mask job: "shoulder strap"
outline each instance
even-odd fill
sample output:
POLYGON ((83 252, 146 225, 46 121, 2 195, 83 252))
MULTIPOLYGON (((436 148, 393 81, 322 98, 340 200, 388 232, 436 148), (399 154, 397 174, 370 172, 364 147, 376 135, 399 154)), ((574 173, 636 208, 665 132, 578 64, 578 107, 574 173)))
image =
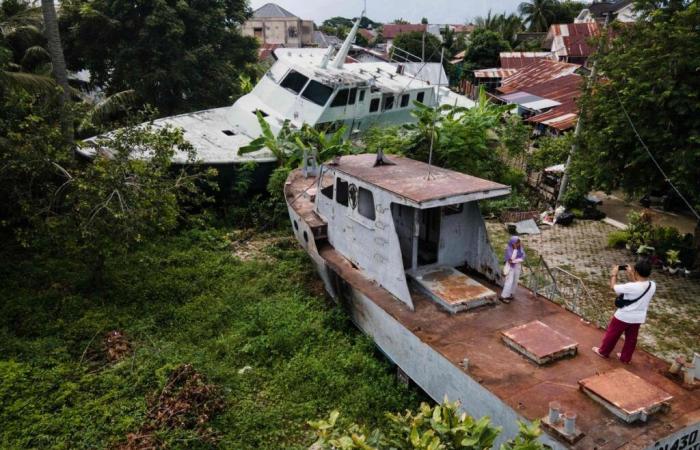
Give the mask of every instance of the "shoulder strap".
POLYGON ((652 281, 650 281, 645 291, 637 298, 633 300, 630 301, 635 302, 639 300, 647 294, 647 293, 650 289, 652 285, 652 281))

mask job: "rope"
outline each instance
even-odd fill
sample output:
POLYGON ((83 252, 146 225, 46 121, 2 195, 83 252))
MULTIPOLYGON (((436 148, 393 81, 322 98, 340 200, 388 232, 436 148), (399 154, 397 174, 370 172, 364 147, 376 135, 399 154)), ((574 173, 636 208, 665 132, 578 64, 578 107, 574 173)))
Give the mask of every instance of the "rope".
POLYGON ((700 221, 700 215, 693 207, 674 184, 657 161, 641 137, 629 115, 623 103, 617 90, 613 88, 616 96, 624 114, 632 129, 637 138, 647 153, 651 160, 657 168, 664 178, 665 181, 669 184, 699 221, 700 221))

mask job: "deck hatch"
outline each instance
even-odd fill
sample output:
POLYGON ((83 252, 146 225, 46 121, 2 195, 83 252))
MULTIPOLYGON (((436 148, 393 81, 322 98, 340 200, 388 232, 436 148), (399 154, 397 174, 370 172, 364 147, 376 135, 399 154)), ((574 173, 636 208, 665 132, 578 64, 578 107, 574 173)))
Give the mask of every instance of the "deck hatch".
POLYGON ((620 368, 608 372, 583 379, 579 381, 580 388, 595 401, 601 404, 618 417, 629 423, 637 421, 646 421, 648 416, 667 408, 668 402, 674 397, 627 370, 620 368))
POLYGON ((514 350, 536 363, 540 365, 569 356, 575 356, 578 346, 577 342, 565 335, 553 329, 539 320, 536 320, 525 324, 517 326, 502 332, 503 341, 514 350))
POLYGON ((416 283, 420 289, 449 312, 454 313, 491 303, 495 300, 496 293, 480 283, 454 268, 445 266, 432 266, 406 272, 416 283))

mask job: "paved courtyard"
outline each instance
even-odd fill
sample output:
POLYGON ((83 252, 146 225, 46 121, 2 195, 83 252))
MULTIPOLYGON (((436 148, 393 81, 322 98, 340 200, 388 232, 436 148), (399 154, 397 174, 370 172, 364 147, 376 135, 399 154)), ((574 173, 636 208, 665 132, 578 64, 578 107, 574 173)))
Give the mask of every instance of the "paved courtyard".
MULTIPOLYGON (((535 266, 540 254, 549 266, 561 268, 575 277, 571 277, 556 269, 556 276, 562 278, 562 284, 575 282, 576 277, 581 279, 588 293, 580 298, 576 307, 584 319, 603 326, 614 311, 614 295, 608 287, 610 270, 613 265, 634 262, 634 257, 629 251, 607 248, 607 235, 616 228, 603 222, 589 221, 576 221, 573 225, 566 227, 556 226, 552 228, 543 225, 541 235, 521 236, 528 253, 529 263, 535 266)), ((640 343, 644 348, 662 358, 670 359, 680 354, 691 356, 693 351, 700 351, 700 280, 656 271, 651 276, 657 283, 657 291, 649 311, 647 324, 642 327, 640 334, 640 343)), ((508 237, 505 225, 491 220, 487 226, 492 243, 500 257, 508 237)), ((621 281, 626 280, 623 274, 621 281)))

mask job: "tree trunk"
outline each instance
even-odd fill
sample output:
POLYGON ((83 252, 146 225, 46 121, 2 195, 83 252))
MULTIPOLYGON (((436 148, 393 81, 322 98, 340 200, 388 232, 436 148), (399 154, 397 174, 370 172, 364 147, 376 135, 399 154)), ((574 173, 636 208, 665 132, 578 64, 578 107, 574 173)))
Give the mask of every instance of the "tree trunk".
POLYGON ((54 0, 42 0, 41 4, 44 23, 44 34, 47 40, 48 48, 51 58, 53 75, 62 90, 61 100, 62 114, 62 128, 64 135, 69 142, 73 142, 73 130, 72 115, 70 109, 70 90, 66 65, 62 48, 60 37, 57 17, 54 0))

